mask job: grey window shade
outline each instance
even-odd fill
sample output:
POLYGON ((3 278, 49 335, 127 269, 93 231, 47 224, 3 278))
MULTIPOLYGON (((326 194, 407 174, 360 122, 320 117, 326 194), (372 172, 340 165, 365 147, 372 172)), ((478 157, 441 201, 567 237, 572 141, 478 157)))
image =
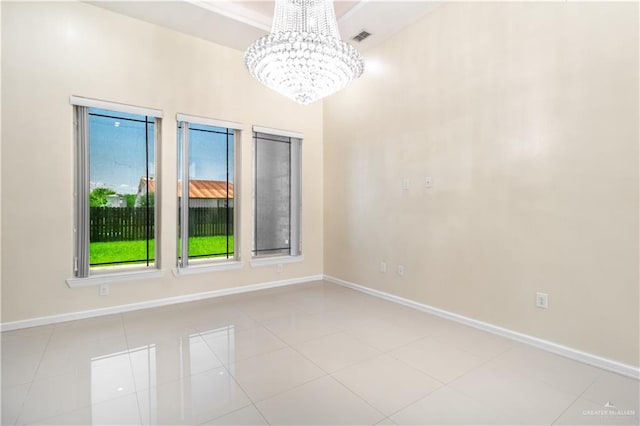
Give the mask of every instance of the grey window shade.
POLYGON ((300 255, 300 139, 254 132, 255 148, 255 202, 254 256, 293 255, 300 255))

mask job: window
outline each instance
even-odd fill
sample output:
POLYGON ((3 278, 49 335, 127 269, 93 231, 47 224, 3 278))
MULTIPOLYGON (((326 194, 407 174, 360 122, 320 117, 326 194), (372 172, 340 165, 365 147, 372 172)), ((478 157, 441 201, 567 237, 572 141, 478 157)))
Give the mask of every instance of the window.
POLYGON ((235 165, 237 132, 240 128, 238 124, 179 114, 178 119, 178 185, 177 192, 179 209, 178 216, 178 266, 185 269, 190 262, 199 263, 221 260, 235 260, 237 256, 235 232, 237 222, 235 165))
POLYGON ((253 257, 270 256, 297 256, 301 254, 300 228, 301 202, 301 172, 300 168, 302 135, 295 133, 257 127, 254 126, 254 188, 255 192, 254 203, 254 230, 253 257))
POLYGON ((76 150, 76 194, 75 229, 76 237, 74 267, 76 278, 86 278, 94 271, 129 267, 155 268, 156 224, 155 193, 157 188, 155 162, 155 153, 158 136, 160 111, 140 108, 76 97, 72 97, 71 102, 74 106, 76 150))

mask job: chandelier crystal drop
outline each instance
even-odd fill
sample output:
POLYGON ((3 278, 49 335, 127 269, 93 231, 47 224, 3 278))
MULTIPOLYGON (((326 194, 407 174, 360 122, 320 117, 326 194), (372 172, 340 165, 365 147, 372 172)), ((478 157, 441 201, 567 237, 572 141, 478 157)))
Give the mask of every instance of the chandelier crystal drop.
POLYGON ((362 74, 364 67, 363 59, 355 48, 341 40, 339 33, 332 0, 276 0, 273 24, 271 33, 256 40, 245 53, 245 63, 250 73, 263 84, 301 104, 309 104, 340 90, 362 74))

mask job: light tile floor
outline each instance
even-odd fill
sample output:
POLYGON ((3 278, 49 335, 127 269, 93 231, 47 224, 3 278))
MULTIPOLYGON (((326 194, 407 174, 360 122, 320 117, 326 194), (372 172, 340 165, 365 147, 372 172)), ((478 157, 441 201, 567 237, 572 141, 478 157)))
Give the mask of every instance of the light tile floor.
POLYGON ((353 425, 456 424, 639 424, 639 383, 633 380, 336 285, 318 282, 283 288, 2 333, 2 424, 212 424, 292 424, 353 425))

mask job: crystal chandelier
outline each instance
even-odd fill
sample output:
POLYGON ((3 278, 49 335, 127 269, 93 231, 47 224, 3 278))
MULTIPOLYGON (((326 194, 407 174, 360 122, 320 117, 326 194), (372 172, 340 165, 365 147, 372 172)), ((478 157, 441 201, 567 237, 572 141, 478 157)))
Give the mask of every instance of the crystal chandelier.
POLYGON ((362 74, 364 67, 360 54, 354 47, 342 41, 339 34, 332 0, 275 0, 275 11, 271 33, 255 41, 245 53, 245 63, 251 74, 263 84, 301 104, 309 104, 340 90, 362 74))

